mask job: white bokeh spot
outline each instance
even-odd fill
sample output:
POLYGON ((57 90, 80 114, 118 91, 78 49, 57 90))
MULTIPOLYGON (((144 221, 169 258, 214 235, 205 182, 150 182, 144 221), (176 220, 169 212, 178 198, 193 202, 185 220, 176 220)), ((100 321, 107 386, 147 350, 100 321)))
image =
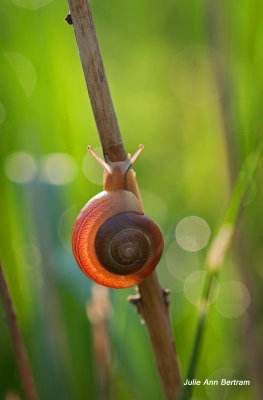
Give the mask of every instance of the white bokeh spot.
MULTIPOLYGON (((84 155, 82 163, 82 169, 85 176, 89 181, 95 184, 102 185, 103 183, 103 169, 102 167, 94 157, 88 152, 84 155)), ((96 147, 93 149, 96 154, 102 158, 103 158, 103 153, 101 147, 96 147)))
POLYGON ((5 161, 4 168, 6 176, 12 181, 16 183, 24 184, 32 181, 35 176, 37 171, 37 167, 34 159, 29 153, 23 152, 15 152, 8 156, 5 161))
POLYGON ((198 251, 205 247, 209 240, 211 232, 208 224, 204 219, 197 216, 190 216, 183 219, 177 224, 175 234, 176 239, 181 248, 188 251, 193 252, 198 251))
POLYGON ((173 241, 169 246, 166 253, 166 264, 168 269, 172 276, 179 280, 184 281, 189 274, 198 269, 198 258, 196 253, 185 252, 184 250, 179 247, 176 241, 173 241))
MULTIPOLYGON (((184 285, 184 292, 185 296, 190 303, 194 305, 199 306, 202 295, 206 277, 207 273, 206 271, 195 271, 186 278, 184 285)), ((218 295, 219 291, 219 285, 218 281, 214 276, 213 280, 209 298, 209 304, 210 304, 215 301, 218 295)))
POLYGON ((31 61, 27 57, 22 54, 14 52, 6 52, 5 55, 8 61, 16 76, 18 81, 23 89, 24 93, 25 93, 26 97, 30 97, 32 94, 35 88, 37 80, 37 76, 35 68, 31 61))
POLYGON ((77 168, 76 163, 73 157, 66 153, 52 153, 46 155, 42 157, 41 164, 41 179, 45 182, 55 185, 65 185, 70 183, 76 178, 77 172, 77 168))
POLYGON ((229 281, 221 284, 220 290, 215 306, 216 310, 223 316, 227 318, 235 318, 245 313, 251 301, 251 297, 249 292, 246 286, 242 283, 238 281, 229 281))

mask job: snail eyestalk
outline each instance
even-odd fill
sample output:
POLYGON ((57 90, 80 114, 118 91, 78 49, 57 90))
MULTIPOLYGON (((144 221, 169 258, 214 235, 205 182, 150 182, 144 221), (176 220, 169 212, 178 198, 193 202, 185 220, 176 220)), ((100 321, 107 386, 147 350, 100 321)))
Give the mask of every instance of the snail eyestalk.
POLYGON ((139 155, 142 150, 143 150, 144 146, 142 145, 143 144, 139 145, 139 148, 134 154, 131 158, 129 158, 129 154, 128 157, 130 160, 130 163, 133 164, 139 155))
MULTIPOLYGON (((107 156, 106 158, 106 162, 96 154, 93 150, 91 146, 87 146, 87 149, 93 156, 108 174, 111 174, 112 172, 111 163, 107 156)), ((122 162, 125 167, 126 173, 128 170, 135 161, 144 147, 143 145, 139 145, 139 147, 137 151, 133 154, 133 156, 132 157, 130 153, 128 153, 126 161, 122 162)))
POLYGON ((91 146, 88 146, 87 149, 93 156, 103 168, 107 173, 111 173, 111 169, 109 165, 94 152, 91 146))

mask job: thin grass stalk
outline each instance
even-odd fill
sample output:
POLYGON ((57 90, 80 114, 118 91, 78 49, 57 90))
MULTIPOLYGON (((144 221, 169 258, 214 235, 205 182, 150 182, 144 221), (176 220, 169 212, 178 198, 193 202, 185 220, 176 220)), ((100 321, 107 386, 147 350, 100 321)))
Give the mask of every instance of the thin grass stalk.
MULTIPOLYGON (((263 140, 261 136, 260 142, 252 156, 252 159, 248 158, 245 162, 240 172, 228 207, 222 222, 217 232, 208 249, 204 268, 207 272, 199 306, 197 327, 195 335, 193 347, 190 359, 187 375, 187 379, 190 381, 195 378, 196 371, 204 333, 205 324, 209 309, 209 300, 212 292, 213 282, 223 264, 227 252, 232 242, 237 220, 242 206, 242 201, 251 181, 254 177, 257 171, 263 152, 263 140)), ((193 389, 193 385, 186 385, 181 389, 180 400, 187 400, 191 398, 193 389)))
MULTIPOLYGON (((242 111, 233 100, 233 94, 235 90, 234 83, 236 79, 229 65, 229 60, 232 56, 232 52, 230 48, 230 43, 228 29, 226 22, 227 18, 225 6, 224 2, 217 0, 205 0, 204 5, 204 10, 205 14, 204 23, 206 27, 211 65, 211 71, 215 86, 220 94, 218 100, 218 115, 221 123, 223 139, 225 143, 228 168, 228 173, 230 180, 230 185, 233 189, 236 180, 238 160, 238 139, 241 136, 237 132, 243 129, 238 122, 236 117, 242 111), (214 54, 215 48, 219 53, 224 55, 225 63, 219 62, 215 59, 214 54)), ((254 268, 247 268, 250 264, 250 250, 244 245, 246 241, 246 227, 242 224, 239 229, 237 240, 235 241, 234 254, 237 260, 238 267, 243 277, 243 281, 251 294, 252 301, 248 310, 249 327, 244 328, 241 340, 243 351, 247 360, 248 367, 257 387, 257 394, 258 398, 263 398, 263 382, 262 378, 263 362, 263 350, 261 336, 258 327, 261 316, 261 312, 260 301, 257 301, 261 294, 254 275, 254 268)), ((253 44, 253 36, 252 34, 250 46, 250 56, 252 57, 256 48, 253 44)), ((256 107, 249 112, 253 118, 258 115, 254 114, 256 107)))

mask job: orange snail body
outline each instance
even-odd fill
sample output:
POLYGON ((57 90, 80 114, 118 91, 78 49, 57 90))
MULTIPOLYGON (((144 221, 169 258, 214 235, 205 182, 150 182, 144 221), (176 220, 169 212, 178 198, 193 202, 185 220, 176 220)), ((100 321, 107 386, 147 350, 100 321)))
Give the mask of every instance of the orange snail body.
POLYGON ((136 285, 146 278, 155 268, 162 254, 163 248, 163 237, 158 227, 151 219, 144 215, 141 201, 135 178, 135 172, 129 169, 143 147, 141 146, 132 158, 130 157, 124 162, 106 163, 95 154, 90 147, 88 148, 94 156, 105 169, 104 180, 104 191, 92 198, 83 208, 74 223, 72 235, 72 247, 74 255, 79 266, 88 277, 97 283, 112 288, 123 288, 136 285))

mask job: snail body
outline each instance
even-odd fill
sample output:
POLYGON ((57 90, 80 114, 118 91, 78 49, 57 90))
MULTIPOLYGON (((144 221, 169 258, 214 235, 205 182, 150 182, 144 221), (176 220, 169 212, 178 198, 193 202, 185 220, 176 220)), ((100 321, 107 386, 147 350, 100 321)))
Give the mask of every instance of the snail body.
POLYGON ((79 214, 73 226, 72 239, 72 247, 74 255, 79 266, 88 277, 99 284, 113 288, 124 288, 138 284, 148 276, 155 268, 162 254, 163 248, 163 237, 158 227, 151 219, 144 215, 142 203, 135 178, 135 173, 130 168, 141 150, 142 146, 133 156, 122 162, 105 162, 96 155, 91 148, 88 148, 104 169, 104 191, 92 198, 84 207, 79 214))

